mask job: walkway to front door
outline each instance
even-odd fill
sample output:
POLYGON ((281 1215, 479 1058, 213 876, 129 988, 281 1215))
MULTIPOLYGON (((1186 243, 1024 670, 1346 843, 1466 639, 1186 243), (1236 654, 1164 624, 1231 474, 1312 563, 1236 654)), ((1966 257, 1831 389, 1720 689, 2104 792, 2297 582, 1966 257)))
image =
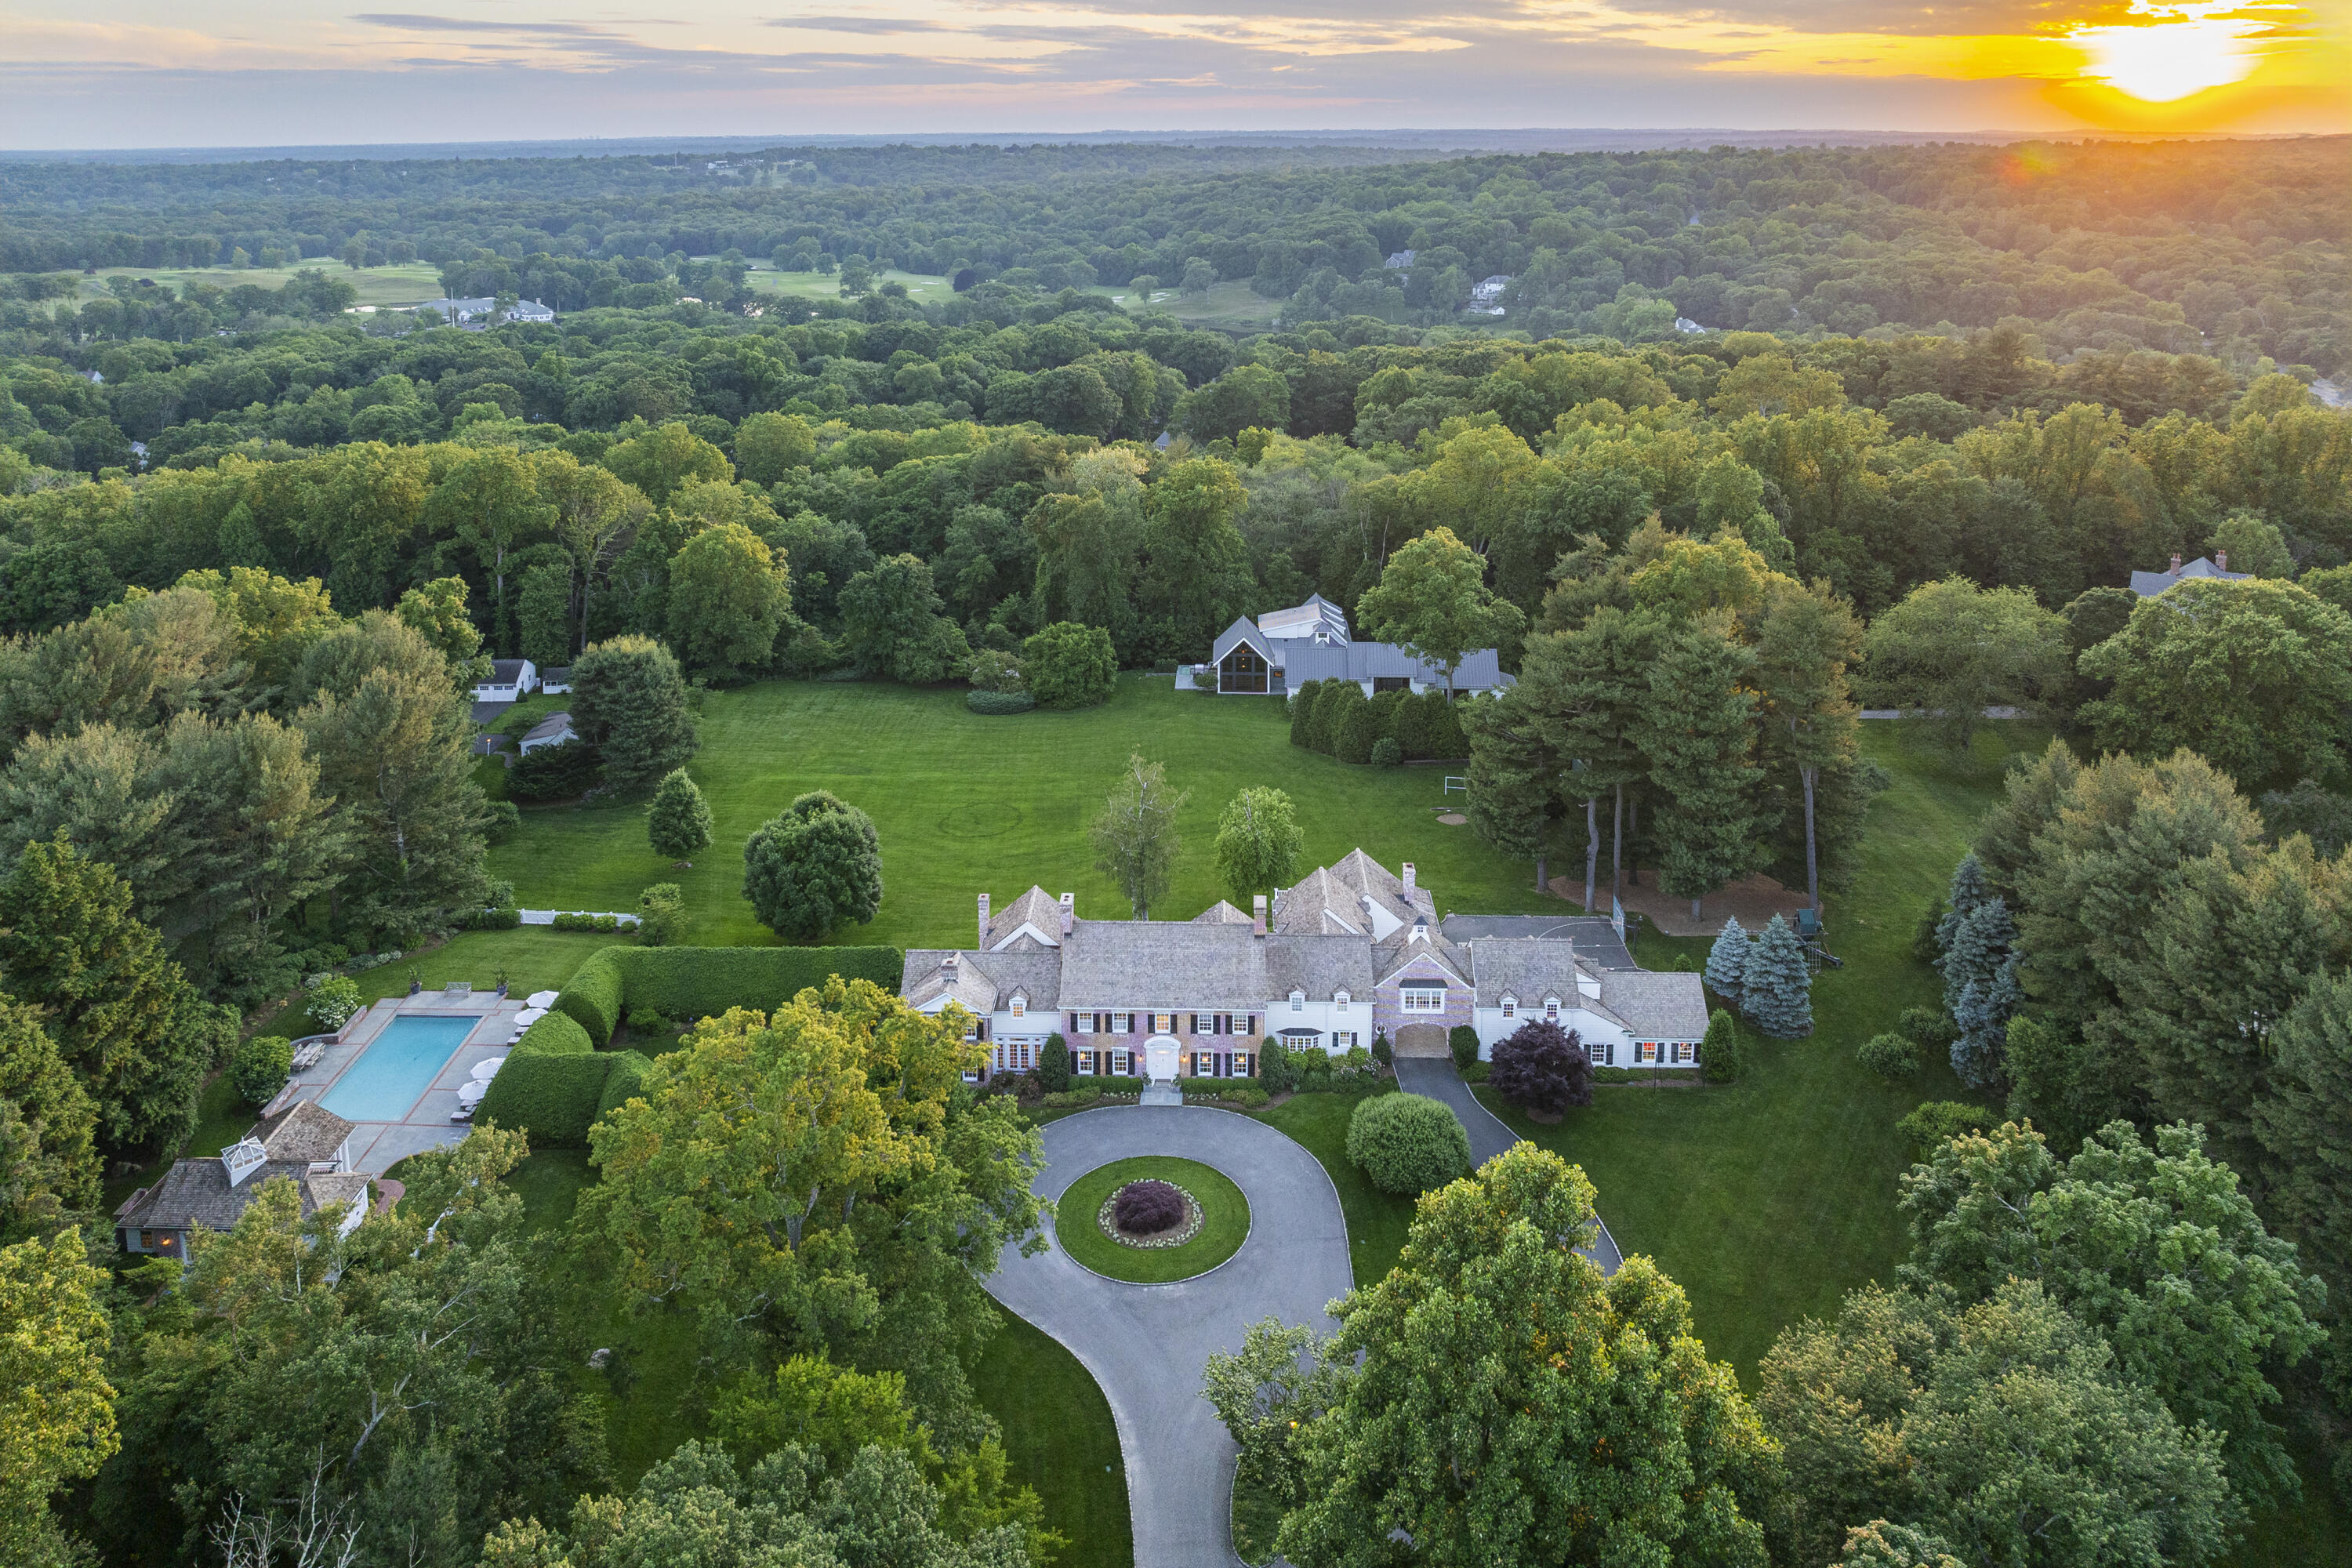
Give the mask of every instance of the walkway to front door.
POLYGON ((1146 1078, 1152 1082, 1172 1081, 1179 1074, 1180 1043, 1171 1037, 1157 1036, 1148 1040, 1145 1047, 1146 1078))

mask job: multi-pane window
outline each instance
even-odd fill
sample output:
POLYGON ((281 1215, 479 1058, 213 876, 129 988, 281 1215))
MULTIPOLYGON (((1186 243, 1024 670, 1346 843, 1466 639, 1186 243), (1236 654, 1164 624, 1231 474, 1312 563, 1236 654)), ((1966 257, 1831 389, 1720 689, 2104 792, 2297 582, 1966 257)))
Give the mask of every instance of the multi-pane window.
POLYGON ((1444 1010, 1446 994, 1444 987, 1407 986, 1401 990, 1401 1006, 1402 1011, 1409 1013, 1436 1013, 1444 1010))
POLYGON ((1290 1008, 1293 1013, 1299 1013, 1304 1011, 1305 996, 1303 992, 1294 991, 1290 996, 1290 1008))
POLYGON ((1082 1034, 1092 1034, 1096 1032, 1097 1015, 1090 1013, 1079 1013, 1073 1016, 1075 1032, 1082 1034))
POLYGON ((1174 1032, 1175 1015, 1171 1013, 1155 1013, 1150 1016, 1153 1033, 1167 1034, 1174 1032))
POLYGON ((1559 1003, 1558 997, 1547 997, 1545 1004, 1545 1016, 1547 1021, 1557 1023, 1559 1016, 1559 1003))
POLYGON ((1115 1013, 1110 1016, 1112 1020, 1112 1033, 1121 1035, 1133 1033, 1133 1015, 1129 1013, 1115 1013))
POLYGON ((1025 1016, 1026 996, 1016 993, 1010 1000, 1010 1013, 1013 1017, 1019 1018, 1025 1016))
POLYGON ((1502 1016, 1506 1021, 1516 1020, 1516 998, 1507 995, 1501 999, 1500 1009, 1502 1016))
POLYGON ((1613 1043, 1603 1041, 1587 1043, 1589 1059, 1596 1066, 1610 1066, 1613 1058, 1613 1043))
POLYGON ((1350 999, 1349 994, 1343 990, 1335 993, 1334 1006, 1336 1012, 1346 1013, 1349 1009, 1350 999))
POLYGON ((1655 1042, 1635 1042, 1636 1062, 1642 1064, 1654 1064, 1659 1061, 1658 1046, 1655 1042))

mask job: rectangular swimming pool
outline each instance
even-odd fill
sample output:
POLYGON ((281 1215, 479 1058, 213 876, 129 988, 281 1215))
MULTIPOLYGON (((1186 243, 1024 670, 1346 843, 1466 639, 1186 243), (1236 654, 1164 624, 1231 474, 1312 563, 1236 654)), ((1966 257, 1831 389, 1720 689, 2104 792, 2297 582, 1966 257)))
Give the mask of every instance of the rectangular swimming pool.
POLYGON ((320 1102, 325 1109, 352 1121, 402 1121, 478 1021, 478 1016, 395 1016, 332 1085, 320 1102))

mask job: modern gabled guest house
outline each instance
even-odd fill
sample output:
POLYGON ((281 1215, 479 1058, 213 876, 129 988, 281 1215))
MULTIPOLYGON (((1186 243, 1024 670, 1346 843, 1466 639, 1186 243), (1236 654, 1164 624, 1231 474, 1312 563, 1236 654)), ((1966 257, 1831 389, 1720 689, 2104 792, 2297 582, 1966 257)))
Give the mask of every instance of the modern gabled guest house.
POLYGON ((1486 935, 1450 940, 1411 862, 1394 875, 1359 849, 1243 912, 1223 900, 1187 922, 1079 920, 1069 892, 1056 899, 1034 886, 999 910, 981 893, 973 948, 908 952, 901 992, 917 1009, 933 1014, 953 1002, 973 1015, 993 1072, 1034 1068, 1050 1035, 1064 1035, 1078 1072, 1148 1078, 1254 1077, 1262 1040, 1341 1055, 1385 1033, 1401 1055, 1444 1055, 1453 1026, 1475 1027, 1482 1056, 1530 1018, 1547 1018, 1578 1033, 1597 1065, 1695 1068, 1707 1020, 1700 975, 1605 966, 1569 939, 1486 935))

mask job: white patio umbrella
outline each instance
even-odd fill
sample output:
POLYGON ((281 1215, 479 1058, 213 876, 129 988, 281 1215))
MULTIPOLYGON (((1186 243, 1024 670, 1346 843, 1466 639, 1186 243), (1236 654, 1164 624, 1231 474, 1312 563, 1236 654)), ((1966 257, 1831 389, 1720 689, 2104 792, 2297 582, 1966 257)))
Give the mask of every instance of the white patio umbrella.
POLYGON ((478 1104, 488 1088, 488 1082, 481 1080, 469 1080, 457 1090, 458 1104, 462 1107, 470 1108, 478 1104))
POLYGON ((558 993, 553 990, 535 992, 524 999, 527 1008, 543 1009, 552 1006, 558 998, 558 993))
POLYGON ((471 1079, 485 1082, 495 1076, 505 1058, 489 1058, 477 1063, 471 1070, 471 1079))
POLYGON ((547 1008, 528 1007, 516 1016, 515 1021, 518 1026, 526 1027, 546 1016, 547 1008))

